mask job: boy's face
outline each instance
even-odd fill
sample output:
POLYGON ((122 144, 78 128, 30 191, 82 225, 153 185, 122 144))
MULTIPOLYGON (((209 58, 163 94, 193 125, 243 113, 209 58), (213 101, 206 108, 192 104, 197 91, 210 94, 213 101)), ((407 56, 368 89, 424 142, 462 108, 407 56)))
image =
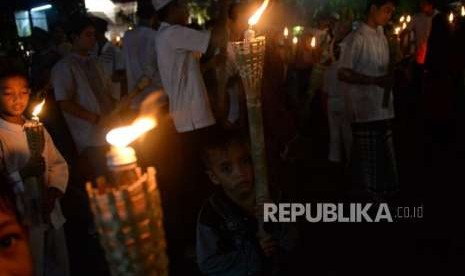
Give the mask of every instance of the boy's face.
POLYGON ((248 147, 236 143, 234 143, 229 146, 227 150, 217 149, 208 150, 210 168, 207 172, 211 180, 214 184, 221 185, 227 194, 240 198, 253 192, 254 186, 254 181, 253 168, 248 147))
POLYGON ((33 268, 28 239, 25 229, 21 227, 17 220, 15 215, 11 212, 0 209, 0 275, 32 276, 33 268))
POLYGON ((389 2, 387 2, 387 3, 379 7, 375 6, 377 5, 372 5, 370 11, 370 15, 374 21, 378 26, 385 26, 390 20, 395 10, 395 7, 393 3, 389 2))
POLYGON ((30 90, 27 82, 22 76, 17 76, 8 78, 0 82, 0 112, 8 116, 16 117, 22 115, 26 108, 29 101, 30 90))
POLYGON ((74 37, 74 43, 77 48, 81 50, 85 50, 90 51, 95 48, 96 42, 96 32, 94 27, 92 26, 88 26, 77 36, 74 37))

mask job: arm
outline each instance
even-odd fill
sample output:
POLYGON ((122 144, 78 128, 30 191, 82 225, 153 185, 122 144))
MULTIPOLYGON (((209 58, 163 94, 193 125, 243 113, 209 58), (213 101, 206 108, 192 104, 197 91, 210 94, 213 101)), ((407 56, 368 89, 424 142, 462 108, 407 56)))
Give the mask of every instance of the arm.
POLYGON ((340 68, 338 72, 338 80, 353 84, 368 85, 372 85, 377 84, 376 81, 377 77, 368 76, 357 72, 349 68, 340 68))
POLYGON ((48 187, 56 188, 58 190, 63 194, 64 194, 67 188, 68 181, 69 175, 68 170, 68 166, 66 162, 62 156, 56 148, 51 137, 48 132, 44 129, 45 144, 46 146, 43 154, 47 165, 48 187))
POLYGON ((251 248, 239 250, 235 250, 227 252, 222 251, 220 247, 221 242, 221 238, 216 230, 206 225, 201 224, 198 226, 197 243, 197 255, 199 267, 202 272, 207 275, 212 274, 222 273, 222 275, 245 275, 250 268, 250 264, 255 264, 259 262, 258 255, 252 247, 251 245, 247 245, 251 248))

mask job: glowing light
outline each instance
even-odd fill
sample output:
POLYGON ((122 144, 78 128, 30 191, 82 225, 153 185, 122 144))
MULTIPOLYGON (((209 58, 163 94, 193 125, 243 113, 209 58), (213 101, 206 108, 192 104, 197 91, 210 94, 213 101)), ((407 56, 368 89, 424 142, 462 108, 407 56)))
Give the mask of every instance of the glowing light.
POLYGON ((452 23, 454 22, 454 14, 452 11, 449 16, 449 22, 452 23))
POLYGON ((409 14, 406 19, 406 22, 409 23, 411 22, 411 17, 409 14))
POLYGON ((248 22, 249 26, 252 26, 257 24, 260 18, 266 9, 269 3, 269 0, 265 0, 256 12, 249 18, 248 22))
POLYGON ((297 37, 293 37, 292 43, 295 45, 298 43, 298 38, 297 37))
POLYGON ((407 24, 404 22, 402 25, 402 30, 405 30, 407 28, 407 24))
POLYGON ((401 30, 401 27, 396 27, 395 30, 395 35, 399 35, 401 30))
POLYGON ((405 16, 401 16, 400 19, 400 23, 403 23, 405 20, 405 16))
POLYGON ((461 16, 464 17, 465 17, 465 6, 462 6, 461 9, 461 16))
POLYGON ((139 118, 130 125, 117 128, 112 130, 107 133, 106 138, 107 142, 114 146, 114 147, 123 148, 125 147, 137 139, 142 135, 152 129, 156 127, 157 124, 155 120, 150 118, 139 118))
POLYGON ((32 8, 30 11, 32 12, 36 12, 50 9, 52 8, 52 5, 50 4, 46 4, 48 5, 44 5, 32 8))
POLYGON ((284 31, 283 33, 285 38, 287 39, 289 35, 289 29, 286 27, 285 26, 284 31))
POLYGON ((114 3, 110 0, 85 0, 85 6, 88 10, 90 12, 102 12, 107 13, 105 12, 113 11, 115 7, 114 3))
POLYGON ((310 45, 313 49, 314 48, 316 47, 316 37, 312 37, 310 45))
POLYGON ((34 120, 38 120, 39 118, 38 116, 41 112, 45 103, 45 98, 41 103, 37 104, 34 108, 32 112, 32 115, 34 120))

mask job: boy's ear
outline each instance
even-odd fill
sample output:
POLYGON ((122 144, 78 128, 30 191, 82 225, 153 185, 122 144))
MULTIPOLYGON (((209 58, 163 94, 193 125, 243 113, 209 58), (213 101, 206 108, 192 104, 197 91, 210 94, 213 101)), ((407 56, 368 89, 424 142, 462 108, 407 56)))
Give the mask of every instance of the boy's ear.
POLYGON ((206 172, 209 178, 213 184, 217 185, 221 185, 220 181, 219 180, 215 174, 210 170, 207 170, 206 172))

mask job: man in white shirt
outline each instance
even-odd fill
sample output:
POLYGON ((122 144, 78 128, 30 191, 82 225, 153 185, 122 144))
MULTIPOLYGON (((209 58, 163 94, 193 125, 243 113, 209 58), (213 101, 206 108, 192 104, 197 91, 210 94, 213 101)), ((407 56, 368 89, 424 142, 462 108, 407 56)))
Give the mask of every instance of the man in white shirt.
POLYGON ((354 144, 354 155, 361 182, 365 185, 369 192, 377 196, 394 193, 398 188, 397 172, 392 141, 392 132, 389 121, 394 118, 394 113, 392 97, 387 106, 382 105, 386 88, 391 87, 392 78, 389 71, 389 51, 388 42, 384 34, 383 26, 387 24, 395 9, 396 2, 392 0, 371 0, 368 4, 368 16, 366 21, 359 26, 356 30, 343 41, 338 78, 346 83, 352 124, 354 144))
POLYGON ((156 43, 156 49, 161 79, 165 92, 169 96, 170 114, 176 128, 179 133, 188 132, 204 128, 215 124, 215 120, 213 116, 203 78, 200 70, 199 59, 200 55, 206 52, 210 42, 210 32, 205 32, 199 31, 185 27, 188 18, 187 5, 180 0, 166 1, 156 1, 155 7, 160 13, 160 17, 162 20, 157 36, 156 43))
POLYGON ((155 46, 155 38, 157 33, 154 29, 157 22, 155 11, 151 3, 146 3, 141 0, 138 4, 138 9, 137 14, 139 22, 137 27, 126 32, 123 39, 123 57, 127 80, 128 87, 128 91, 132 91, 137 87, 139 82, 144 76, 151 79, 151 84, 147 87, 138 95, 133 99, 132 108, 139 109, 142 102, 147 96, 155 91, 160 91, 162 87, 157 61, 155 46))

